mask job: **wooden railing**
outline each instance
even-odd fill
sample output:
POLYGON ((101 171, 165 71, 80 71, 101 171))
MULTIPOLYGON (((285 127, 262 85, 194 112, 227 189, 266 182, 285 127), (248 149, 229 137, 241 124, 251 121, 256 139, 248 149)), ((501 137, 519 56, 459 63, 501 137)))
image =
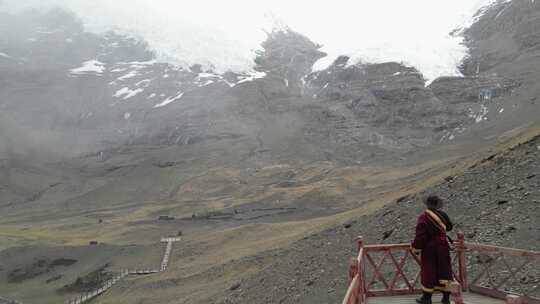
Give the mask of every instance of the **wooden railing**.
MULTIPOLYGON (((458 238, 451 253, 452 259, 454 281, 451 285, 452 295, 455 303, 463 303, 461 291, 469 291, 497 298, 506 299, 510 303, 540 304, 540 252, 529 251, 486 245, 468 243, 464 241, 463 233, 458 233, 458 238)), ((365 304, 368 297, 389 296, 421 293, 420 276, 420 259, 412 252, 409 244, 381 245, 365 245, 361 237, 357 240, 358 250, 358 256, 351 260, 349 271, 350 284, 342 304, 365 304)))
POLYGON ((465 243, 467 254, 467 263, 470 276, 468 289, 473 292, 497 298, 506 298, 508 294, 519 296, 523 303, 534 304, 540 304, 540 252, 528 251, 488 245, 465 243))
POLYGON ((350 284, 345 297, 343 304, 361 304, 365 303, 367 298, 365 281, 365 272, 364 247, 362 237, 357 240, 359 254, 357 258, 352 259, 350 264, 349 273, 350 284))
MULTIPOLYGON (((365 245, 361 237, 357 241, 359 254, 357 258, 351 260, 349 274, 350 284, 342 304, 362 304, 366 303, 368 297, 389 296, 403 295, 420 293, 422 289, 420 283, 420 260, 418 256, 411 251, 410 244, 370 245, 365 245)), ((451 286, 455 303, 462 303, 460 279, 464 277, 461 270, 466 267, 459 261, 464 261, 463 239, 462 235, 458 241, 458 245, 454 255, 453 262, 457 267, 458 273, 454 276, 458 278, 457 283, 451 286)))

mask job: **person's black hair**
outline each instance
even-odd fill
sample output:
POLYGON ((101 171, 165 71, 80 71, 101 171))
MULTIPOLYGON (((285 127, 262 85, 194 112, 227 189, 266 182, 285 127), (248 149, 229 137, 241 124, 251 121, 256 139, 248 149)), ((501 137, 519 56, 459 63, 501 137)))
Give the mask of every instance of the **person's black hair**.
POLYGON ((443 201, 439 196, 435 195, 429 195, 425 200, 425 204, 428 208, 437 209, 442 208, 443 204, 443 201))

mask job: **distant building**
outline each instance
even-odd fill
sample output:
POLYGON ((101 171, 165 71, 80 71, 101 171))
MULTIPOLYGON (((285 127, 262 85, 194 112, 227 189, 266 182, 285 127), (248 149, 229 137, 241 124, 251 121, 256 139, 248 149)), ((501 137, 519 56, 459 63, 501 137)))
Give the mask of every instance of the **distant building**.
POLYGON ((158 217, 158 220, 163 221, 170 221, 175 220, 175 217, 164 215, 162 215, 158 217))

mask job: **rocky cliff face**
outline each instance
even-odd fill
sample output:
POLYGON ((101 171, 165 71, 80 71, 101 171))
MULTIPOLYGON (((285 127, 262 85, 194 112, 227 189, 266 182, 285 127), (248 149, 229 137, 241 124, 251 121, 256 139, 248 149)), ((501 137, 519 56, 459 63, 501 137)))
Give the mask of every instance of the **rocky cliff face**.
MULTIPOLYGON (((501 1, 492 6, 486 8, 481 11, 481 18, 469 28, 463 32, 466 38, 466 44, 470 49, 470 56, 464 60, 461 70, 466 75, 475 75, 479 73, 497 72, 503 74, 509 74, 509 63, 518 63, 531 58, 530 56, 538 50, 539 39, 538 28, 538 20, 540 4, 535 1, 523 0, 515 0, 513 1, 501 1)), ((530 69, 534 66, 516 66, 510 70, 525 72, 523 68, 530 69)))

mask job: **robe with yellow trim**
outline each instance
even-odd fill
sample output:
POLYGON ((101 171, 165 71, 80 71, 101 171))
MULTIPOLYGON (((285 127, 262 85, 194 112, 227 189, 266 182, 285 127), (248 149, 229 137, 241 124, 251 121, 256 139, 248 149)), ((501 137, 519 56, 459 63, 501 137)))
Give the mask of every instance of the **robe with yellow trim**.
POLYGON ((453 279, 450 252, 450 248, 447 237, 446 232, 452 230, 452 224, 448 216, 443 211, 432 209, 428 209, 419 216, 417 221, 415 238, 412 244, 413 249, 421 250, 421 281, 424 291, 431 292, 435 290, 445 290, 447 283, 453 279))

